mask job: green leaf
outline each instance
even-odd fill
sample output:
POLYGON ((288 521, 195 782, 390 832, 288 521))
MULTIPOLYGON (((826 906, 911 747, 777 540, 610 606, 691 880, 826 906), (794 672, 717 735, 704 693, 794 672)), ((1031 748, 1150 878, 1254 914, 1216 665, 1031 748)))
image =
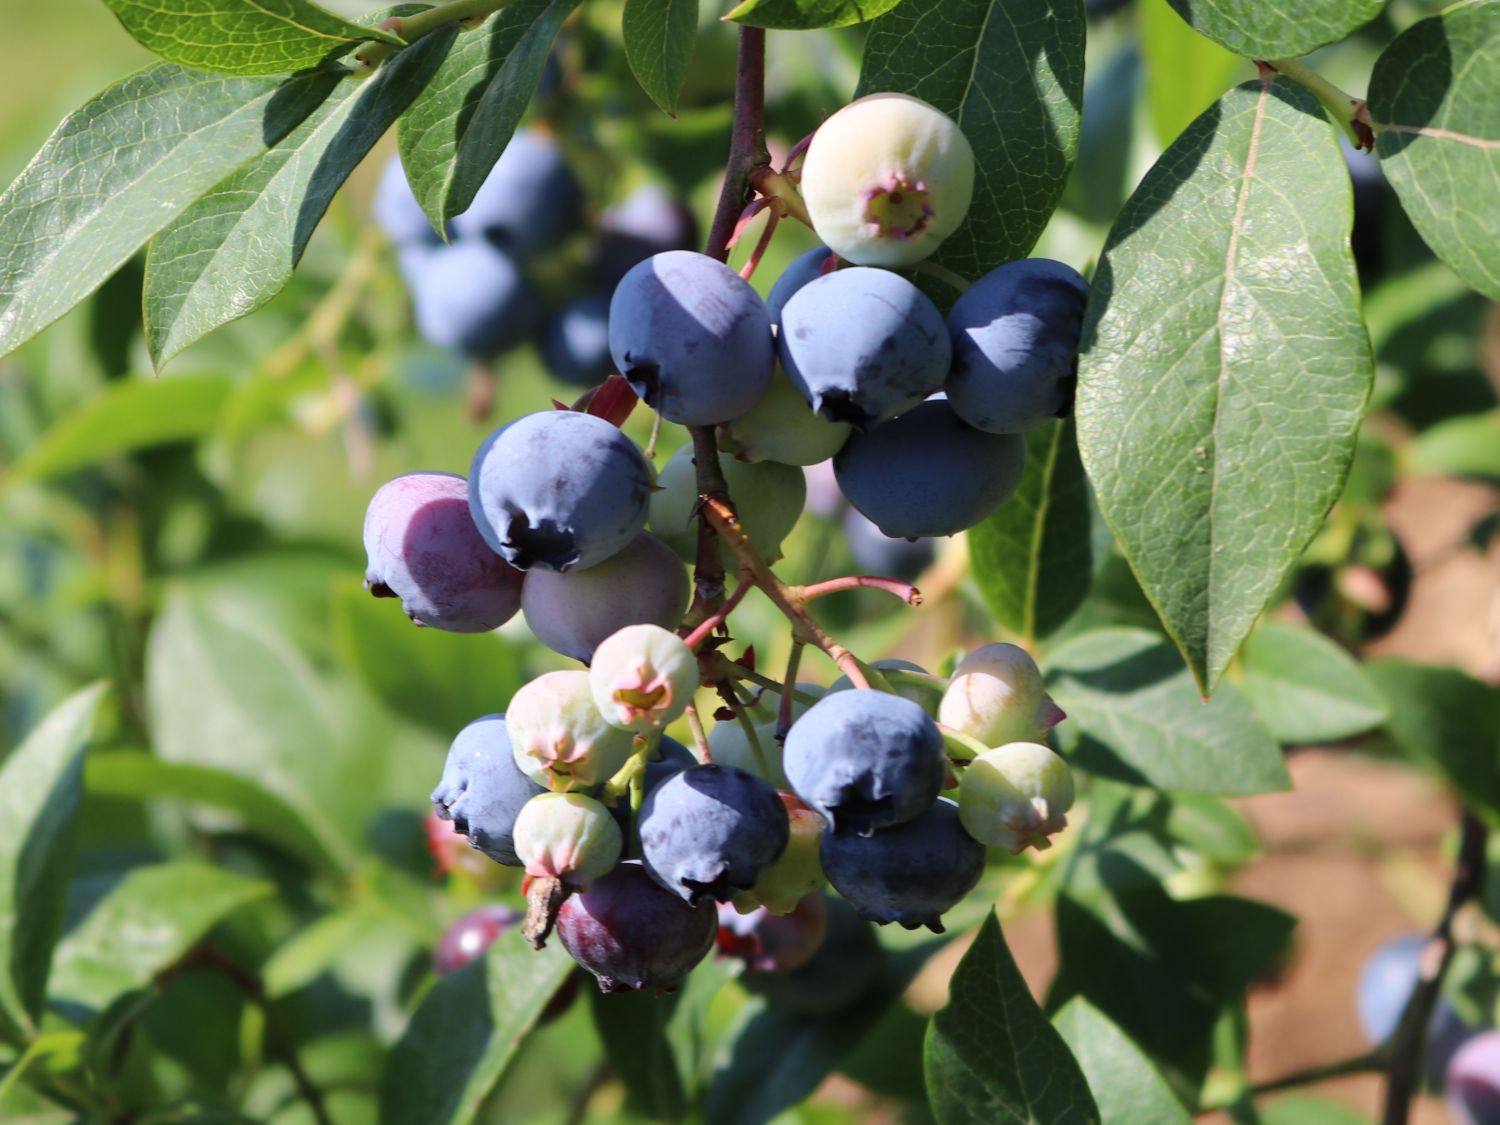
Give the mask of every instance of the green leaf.
POLYGON ((993 515, 971 529, 967 536, 972 572, 988 606, 1000 624, 1021 636, 1026 644, 1059 628, 1088 596, 1092 573, 1091 515, 1088 488, 1078 454, 1071 420, 1028 432, 1026 469, 1017 493, 993 515))
POLYGON ((1431 249, 1477 290, 1500 301, 1500 264, 1494 250, 1500 243, 1500 68, 1493 64, 1500 51, 1500 2, 1476 0, 1414 24, 1386 48, 1376 63, 1370 79, 1368 109, 1376 135, 1375 154, 1408 215, 1431 249))
POLYGON ((492 15, 479 29, 460 35, 435 75, 400 118, 397 131, 400 156, 414 194, 437 230, 444 230, 449 219, 467 209, 511 137, 534 92, 558 29, 580 0, 518 0, 492 15))
POLYGON ((1342 39, 1378 15, 1388 0, 1167 0, 1175 10, 1194 30, 1245 58, 1270 59, 1300 56, 1342 39))
POLYGON ((210 928, 243 906, 274 893, 273 884, 195 862, 179 862, 133 868, 121 879, 58 946, 51 989, 52 995, 100 1010, 121 993, 148 985, 156 975, 179 960, 210 928))
POLYGON ((533 951, 516 926, 492 943, 486 958, 438 981, 421 1003, 390 1056, 384 1074, 380 1102, 380 1125, 460 1125, 474 1120, 485 1096, 495 1086, 524 1036, 576 964, 555 938, 541 951, 533 951))
POLYGON ((651 1120, 678 1121, 682 1117, 687 1104, 682 1079, 672 1047, 666 1035, 666 1027, 675 1006, 675 998, 640 992, 612 996, 592 989, 594 1021, 611 1067, 624 1086, 629 1110, 651 1120))
POLYGON ((1084 20, 1081 0, 945 0, 941 5, 916 1, 898 6, 870 25, 857 94, 894 90, 920 97, 955 118, 974 150, 977 165, 974 195, 967 221, 939 248, 934 260, 971 280, 1009 260, 1024 257, 1034 245, 1062 195, 1076 153, 1083 91, 1084 20))
POLYGON ((1094 277, 1084 326, 1076 417, 1080 451, 1102 513, 1203 691, 1210 690, 1340 495, 1374 375, 1349 242, 1352 213, 1348 175, 1332 128, 1311 95, 1279 80, 1239 86, 1197 119, 1149 172, 1115 223, 1094 277))
POLYGON ((229 813, 251 832, 281 846, 323 872, 338 874, 350 860, 348 853, 320 829, 316 821, 251 780, 224 770, 197 764, 164 761, 144 752, 112 751, 91 755, 85 766, 84 785, 90 794, 118 799, 179 802, 229 813))
POLYGON ((0 491, 22 481, 51 479, 95 464, 105 459, 162 444, 199 438, 214 429, 233 384, 221 375, 196 375, 164 379, 130 379, 110 384, 102 391, 85 399, 55 423, 0 479, 0 491))
POLYGON ((104 688, 100 684, 80 691, 58 706, 0 766, 0 1030, 10 1029, 28 1038, 36 1033, 45 1002, 53 951, 63 926, 67 884, 75 847, 74 819, 82 792, 82 761, 104 688))
POLYGON ((750 26, 771 29, 803 30, 807 29, 845 27, 871 20, 895 8, 902 0, 744 0, 721 18, 750 26))
POLYGON ((645 92, 667 114, 675 117, 679 92, 689 64, 697 34, 698 18, 698 0, 626 0, 621 23, 626 57, 630 67, 645 92))
POLYGON ((925 1068, 930 1109, 939 1125, 970 1123, 977 1125, 1024 1125, 1035 1122, 1051 1125, 1100 1121, 1100 1113, 1078 1064, 1061 1037, 1039 1010, 1010 954, 994 913, 988 914, 975 941, 952 974, 949 1003, 932 1017, 925 1046, 925 1068))
POLYGON ((92 293, 156 232, 170 223, 207 190, 286 135, 329 94, 339 78, 329 74, 310 74, 285 81, 211 76, 164 64, 150 67, 110 87, 64 121, 0 199, 0 354, 8 353, 92 293))
POLYGON ((1280 747, 1232 685, 1226 685, 1210 700, 1203 700, 1169 644, 1154 632, 1126 628, 1104 628, 1085 633, 1062 644, 1045 659, 1048 689, 1069 717, 1055 732, 1073 764, 1097 775, 1157 789, 1224 795, 1242 795, 1287 789, 1291 785, 1280 747))
POLYGON ((1471 477, 1491 481, 1500 481, 1500 413, 1458 416, 1436 424, 1419 433, 1410 445, 1405 468, 1411 475, 1433 475, 1471 477))
POLYGON ((332 609, 333 642, 340 661, 386 705, 416 723, 432 728, 450 737, 463 726, 482 715, 497 711, 525 680, 519 652, 510 640, 497 635, 462 635, 414 626, 394 601, 376 599, 353 583, 337 588, 332 609))
POLYGON ((1192 1118, 1149 1059, 1115 1024, 1083 998, 1074 998, 1054 1016, 1053 1023, 1078 1062, 1098 1105, 1103 1125, 1134 1125, 1147 1121, 1155 1125, 1190 1125, 1192 1118))
POLYGON ((1492 824, 1500 825, 1500 692, 1457 669, 1399 661, 1381 661, 1367 665, 1367 672, 1389 707, 1388 730, 1402 750, 1436 769, 1466 804, 1483 814, 1492 824))
POLYGON ((222 181, 152 240, 147 255, 143 303, 148 347, 158 367, 215 328, 265 305, 287 283, 335 192, 436 71, 458 31, 451 26, 424 37, 381 66, 371 79, 341 84, 310 116, 256 161, 222 181))
POLYGON ((1385 719, 1385 707, 1357 661, 1331 640, 1310 628, 1265 621, 1250 637, 1243 651, 1243 679, 1239 686, 1259 718, 1279 741, 1290 746, 1341 740, 1377 726, 1385 719))
POLYGON ((203 72, 243 76, 283 74, 310 68, 362 41, 373 40, 399 45, 404 41, 389 32, 352 23, 306 0, 104 0, 126 29, 142 45, 166 61, 203 72))
POLYGON ((1163 146, 1171 144, 1194 119, 1217 100, 1240 77, 1254 70, 1247 61, 1193 31, 1168 5, 1167 0, 1140 0, 1137 9, 1140 43, 1146 69, 1146 105, 1155 135, 1163 146))

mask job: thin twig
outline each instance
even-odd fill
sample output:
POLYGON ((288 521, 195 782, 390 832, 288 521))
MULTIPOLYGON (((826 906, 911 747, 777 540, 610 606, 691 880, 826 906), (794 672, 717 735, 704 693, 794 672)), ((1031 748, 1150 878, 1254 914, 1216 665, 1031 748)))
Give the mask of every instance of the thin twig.
POLYGON ((750 581, 742 580, 728 600, 717 610, 693 629, 684 639, 688 647, 696 649, 715 629, 725 624, 727 618, 753 586, 750 581))
POLYGON ((1383 1125, 1406 1125, 1411 1101, 1419 1085, 1426 1032, 1440 993, 1444 976, 1455 954, 1454 920, 1461 907, 1478 895, 1483 886, 1488 830, 1471 811, 1463 810, 1460 841, 1447 906, 1422 954, 1419 978, 1407 1002, 1389 1046, 1390 1057, 1385 1103, 1382 1118, 1383 1125))
POLYGON ((856 575, 837 578, 803 586, 788 587, 789 595, 803 603, 834 593, 863 588, 876 589, 898 598, 910 606, 920 606, 924 600, 921 591, 911 584, 880 576, 866 575, 856 575))
POLYGON ((794 690, 802 653, 805 646, 803 642, 794 639, 788 659, 783 683, 789 688, 781 693, 775 737, 778 743, 783 743, 792 724, 795 695, 794 690))
POLYGON ((685 713, 695 744, 697 755, 702 764, 712 764, 712 755, 709 747, 705 730, 701 718, 695 705, 691 704, 686 708, 685 713))

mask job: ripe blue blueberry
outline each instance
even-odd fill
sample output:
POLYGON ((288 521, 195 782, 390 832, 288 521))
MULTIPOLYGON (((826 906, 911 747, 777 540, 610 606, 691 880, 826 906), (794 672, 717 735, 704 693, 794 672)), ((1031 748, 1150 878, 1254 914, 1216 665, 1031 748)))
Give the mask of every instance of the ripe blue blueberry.
POLYGON ((440 782, 430 796, 437 816, 453 822, 454 830, 467 836, 471 845, 502 865, 522 866, 514 848, 513 832, 515 821, 523 806, 534 796, 546 791, 522 772, 515 761, 503 712, 480 717, 460 731, 451 745, 440 782))
POLYGON ((824 835, 821 854, 824 870, 830 884, 868 920, 881 924, 896 922, 909 930, 925 925, 935 932, 944 932, 940 916, 959 902, 977 884, 985 866, 986 849, 963 830, 956 804, 941 797, 928 811, 914 819, 864 837, 843 831, 824 835))
POLYGON ((601 284, 612 290, 631 268, 655 254, 673 250, 689 250, 697 244, 697 225, 691 212, 684 204, 656 185, 648 183, 638 188, 620 203, 607 209, 601 218, 595 271, 601 284))
POLYGON ((374 494, 366 513, 363 535, 367 558, 365 587, 378 597, 399 597, 408 616, 417 624, 466 633, 490 631, 509 620, 520 606, 522 574, 497 555, 478 533, 468 512, 468 482, 456 474, 423 472, 406 474, 386 483, 374 494))
POLYGON ((799 797, 826 818, 836 833, 864 834, 920 816, 932 806, 948 776, 943 739, 934 721, 915 703, 891 694, 868 689, 829 693, 795 722, 786 738, 783 760, 784 773, 799 797))
POLYGON ((832 252, 825 246, 818 246, 802 254, 787 267, 772 286, 766 298, 766 305, 772 324, 780 328, 783 308, 793 295, 814 280, 824 275, 826 265, 832 252))
POLYGON ((855 434, 834 459, 837 481, 846 498, 887 536, 906 538, 949 536, 982 521, 1012 495, 1019 484, 1025 467, 1026 445, 1023 436, 986 434, 964 423, 945 401, 932 399, 864 434, 855 434))
POLYGON ((1016 433, 1038 427, 1069 413, 1074 395, 1081 327, 1089 286, 1076 271, 1062 263, 1046 259, 1025 259, 1005 264, 982 277, 958 299, 947 318, 953 345, 953 366, 947 383, 948 399, 956 413, 973 427, 992 433, 1016 433))
POLYGON ((580 386, 594 386, 615 371, 608 344, 609 296, 595 293, 574 298, 564 303, 547 317, 540 332, 539 347, 542 359, 550 374, 562 382, 580 386))
POLYGON ((803 286, 785 303, 777 344, 778 354, 791 383, 820 415, 864 430, 911 408, 942 387, 950 368, 951 343, 940 312, 911 282, 888 270, 849 267, 816 279, 803 286))
POLYGON ((466 240, 484 239, 524 260, 552 247, 575 229, 581 218, 583 197, 578 183, 555 140, 537 130, 521 130, 515 133, 474 197, 468 209, 452 221, 457 237, 466 240))
POLYGON ((609 340, 613 361, 641 398, 667 420, 687 425, 708 425, 727 421, 752 408, 768 388, 774 362, 774 348, 768 315, 758 294, 734 271, 714 258, 689 251, 670 251, 652 256, 630 270, 615 290, 610 307, 609 340))
POLYGON ((650 469, 637 446, 617 428, 604 419, 573 411, 549 411, 522 416, 491 434, 476 452, 469 480, 469 502, 474 521, 487 542, 512 565, 523 570, 536 566, 561 572, 597 565, 627 547, 644 526, 652 482, 650 469))
POLYGON ((656 883, 638 863, 626 861, 562 903, 555 930, 570 955, 594 976, 605 993, 647 989, 659 992, 674 989, 713 947, 717 930, 717 913, 712 902, 705 900, 691 906, 656 883))
POLYGON ((434 247, 414 258, 408 276, 418 331, 431 343, 479 359, 489 359, 523 342, 529 336, 540 310, 536 295, 515 261, 508 254, 485 242, 460 240, 450 245, 434 247))
POLYGON ((642 531, 624 550, 591 568, 560 573, 536 568, 527 573, 521 591, 521 608, 535 637, 555 652, 588 663, 602 640, 626 626, 645 622, 669 628, 679 622, 689 600, 688 574, 674 551, 655 536, 642 531))
POLYGON ((1421 955, 1427 944, 1425 935, 1412 933, 1391 939, 1378 948, 1365 964, 1359 982, 1357 1000, 1360 1025, 1368 1042, 1373 1046, 1379 1046, 1394 1033, 1409 997, 1419 978, 1421 955))
POLYGON ((772 786, 744 770, 720 765, 699 765, 670 777, 647 796, 642 808, 639 830, 644 866, 661 885, 693 905, 705 896, 725 901, 737 890, 749 889, 786 848, 789 837, 788 813, 772 786))

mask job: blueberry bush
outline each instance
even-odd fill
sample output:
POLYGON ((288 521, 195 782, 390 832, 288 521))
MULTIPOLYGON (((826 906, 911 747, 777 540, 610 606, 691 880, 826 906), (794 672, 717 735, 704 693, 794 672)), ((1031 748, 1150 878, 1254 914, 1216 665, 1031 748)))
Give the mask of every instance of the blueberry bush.
MULTIPOLYGON (((371 10, 351 0, 102 0, 149 63, 83 103, 39 145, 0 128, 17 171, 0 206, 0 1118, 8 1121, 361 1123, 654 1121, 1172 1123, 1217 1110, 1235 1122, 1345 1120, 1348 1109, 1283 1092, 1342 1075, 1380 1073, 1384 1122, 1441 1093, 1458 1121, 1500 1122, 1498 888, 1486 879, 1490 829, 1500 817, 1500 691, 1468 670, 1371 653, 1405 613, 1415 571, 1384 506, 1413 477, 1498 481, 1500 296, 1500 0, 741 0, 447 0, 371 10), (1289 755, 1311 744, 1408 761, 1452 795, 1455 825, 1428 927, 1381 946, 1350 996, 1367 1048, 1287 1075, 1252 1074, 1249 999, 1295 956, 1297 918, 1230 889, 1258 848, 1241 799, 1290 787, 1289 755), (1046 916, 1055 966, 1023 976, 1004 929, 1046 916)), ((1500 523, 1493 490, 1463 549, 1487 551, 1500 523)), ((49 74, 20 50, 16 75, 42 87, 49 74)))

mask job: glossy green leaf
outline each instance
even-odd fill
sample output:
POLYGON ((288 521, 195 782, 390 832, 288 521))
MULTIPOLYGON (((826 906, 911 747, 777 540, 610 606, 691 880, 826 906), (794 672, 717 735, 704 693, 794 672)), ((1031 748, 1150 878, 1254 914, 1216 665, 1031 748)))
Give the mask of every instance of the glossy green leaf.
POLYGON ((614 996, 591 989, 594 1021, 611 1067, 625 1087, 628 1110, 651 1120, 680 1121, 686 1107, 686 1095, 676 1059, 665 1030, 675 1006, 675 999, 640 991, 614 996))
POLYGON ((54 996, 100 1010, 121 993, 148 985, 156 975, 180 959, 210 928, 241 907, 274 893, 271 883, 192 861, 133 868, 106 894, 58 946, 51 989, 54 996))
POLYGON ((1081 0, 949 0, 937 5, 912 0, 883 15, 870 26, 857 94, 894 90, 920 97, 955 118, 974 150, 977 168, 974 196, 967 221, 939 249, 934 260, 971 280, 1009 260, 1025 256, 1035 243, 1061 197, 1076 153, 1083 93, 1084 21, 1081 0))
POLYGON ((1341 740, 1378 726, 1385 717, 1385 707, 1358 662, 1342 648, 1313 629, 1267 621, 1248 639, 1243 652, 1241 689, 1258 717, 1281 743, 1295 745, 1341 740))
POLYGON ((0 198, 0 355, 9 352, 92 293, 155 233, 168 225, 202 194, 281 139, 327 96, 338 79, 329 75, 306 75, 287 80, 218 77, 162 63, 122 80, 65 119, 36 156, 0 198))
POLYGON ((1500 825, 1500 692, 1456 668, 1392 660, 1375 662, 1367 666, 1368 674, 1389 707, 1388 729, 1401 749, 1438 771, 1467 805, 1483 813, 1493 824, 1500 825))
POLYGON ((115 456, 158 445, 201 437, 213 429, 231 392, 232 382, 222 375, 196 375, 166 379, 130 379, 114 383, 64 414, 0 479, 0 489, 23 481, 47 479, 66 474, 115 456))
POLYGON ((1372 363, 1348 238, 1353 214, 1348 176, 1332 127, 1310 94, 1279 80, 1239 86, 1198 118, 1153 167, 1116 221, 1093 279, 1084 329, 1076 416, 1080 451, 1101 511, 1203 691, 1211 689, 1340 494, 1372 383, 1372 363))
POLYGON ((1495 252, 1500 243, 1500 65, 1500 1, 1475 0, 1415 24, 1395 40, 1378 59, 1370 80, 1368 109, 1376 134, 1376 153, 1409 218, 1433 251, 1477 290, 1500 301, 1500 263, 1495 252))
POLYGON ((291 133, 254 162, 217 185, 152 240, 148 251, 143 302, 148 347, 158 367, 211 330, 261 307, 284 287, 332 198, 346 178, 434 74, 458 32, 450 27, 426 36, 381 66, 375 75, 359 83, 344 82, 291 133))
POLYGON ((1165 827, 1173 840, 1189 848, 1215 863, 1230 867, 1238 867, 1249 863, 1261 854, 1260 844, 1254 828, 1238 807, 1216 798, 1198 794, 1177 793, 1173 795, 1166 813, 1165 827))
POLYGON ((845 27, 871 20, 896 7, 903 0, 744 0, 722 18, 750 26, 772 29, 803 29, 845 27))
POLYGON ((1428 428, 1416 435, 1409 448, 1405 468, 1411 475, 1432 475, 1470 477, 1500 482, 1500 412, 1453 417, 1428 428))
POLYGON ((967 540, 973 574, 985 601, 997 620, 1028 643, 1059 628, 1088 596, 1093 566, 1090 500, 1070 420, 1028 432, 1026 469, 1017 492, 991 516, 969 530, 967 540))
POLYGON ((1162 145, 1169 145, 1231 86, 1253 73, 1252 64, 1192 30, 1169 6, 1167 0, 1139 0, 1137 6, 1140 46, 1145 66, 1146 105, 1155 135, 1162 145))
POLYGON ((690 61, 697 34, 698 22, 698 0, 625 0, 622 22, 622 33, 627 61, 643 89, 664 112, 675 116, 679 92, 690 61))
POLYGON ((1053 1017, 1054 1024, 1082 1070, 1097 1103, 1103 1125, 1135 1125, 1147 1121, 1155 1125, 1190 1125, 1192 1118, 1149 1059, 1113 1022, 1084 998, 1074 998, 1053 1017))
POLYGON ((1341 40, 1379 14, 1388 0, 1168 0, 1177 13, 1201 34, 1245 58, 1272 59, 1305 55, 1324 45, 1341 40))
POLYGON ((319 823, 250 779, 222 769, 185 762, 168 762, 143 752, 113 751, 91 755, 84 769, 85 788, 91 794, 119 799, 178 802, 231 814, 249 831, 283 847, 322 871, 337 872, 352 861, 343 845, 320 828, 319 823))
POLYGON ((485 1097, 498 1081, 522 1039, 576 964, 554 937, 541 952, 530 949, 517 926, 495 941, 485 958, 437 982, 423 1000, 392 1052, 384 1072, 380 1101, 380 1125, 460 1125, 474 1120, 485 1097))
POLYGON ((448 220, 467 209, 512 135, 535 90, 558 29, 580 0, 517 0, 491 16, 479 29, 461 35, 429 82, 398 121, 398 149, 413 192, 436 229, 443 230, 448 220))
POLYGON ((938 1125, 1028 1125, 1036 1122, 1063 1125, 1101 1121, 1100 1114, 1080 1067, 1061 1037, 1039 1010, 1007 947, 996 916, 988 914, 975 941, 952 974, 948 1004, 933 1016, 924 1048, 929 1106, 938 1125))
POLYGON ((473 719, 500 709, 525 679, 519 653, 511 641, 497 635, 473 636, 416 627, 392 600, 377 599, 351 583, 337 588, 332 609, 333 642, 340 661, 383 702, 411 721, 432 728, 449 737, 473 719))
POLYGON ((104 687, 94 686, 78 692, 56 708, 0 765, 0 1027, 30 1037, 37 1029, 45 1002, 54 949, 63 927, 66 891, 75 845, 74 819, 82 792, 82 763, 104 687))
POLYGON ((403 41, 389 32, 352 23, 306 0, 103 0, 137 42, 167 61, 203 72, 242 76, 284 74, 309 68, 361 41, 374 40, 400 45, 403 41))
POLYGON ((1072 638, 1047 655, 1044 666, 1049 690, 1069 717, 1054 731, 1071 762, 1088 772, 1140 786, 1221 795, 1242 795, 1287 789, 1290 784, 1281 749, 1232 685, 1224 685, 1211 700, 1204 701, 1168 643, 1156 633, 1134 629, 1105 627, 1072 638))

